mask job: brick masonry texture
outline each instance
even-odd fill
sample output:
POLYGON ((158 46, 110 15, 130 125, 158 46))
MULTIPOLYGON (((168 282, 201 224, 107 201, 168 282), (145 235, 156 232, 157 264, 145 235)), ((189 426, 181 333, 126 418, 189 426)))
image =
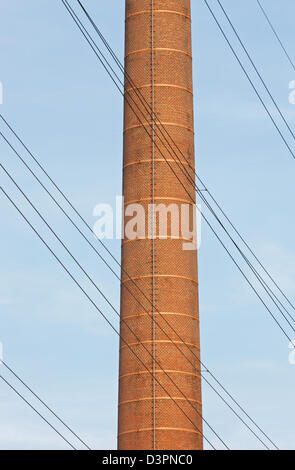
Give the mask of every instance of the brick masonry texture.
MULTIPOLYGON (((182 247, 183 239, 158 239, 153 240, 148 239, 122 240, 121 333, 119 383, 118 448, 124 450, 144 449, 149 450, 201 450, 203 445, 202 432, 202 406, 199 355, 200 351, 197 255, 196 251, 184 251, 182 247), (127 342, 154 375, 155 379, 132 353, 125 343, 127 342), (172 325, 186 344, 182 343, 166 322, 172 325), (128 275, 132 278, 144 295, 136 287, 128 275), (164 373, 162 369, 172 378, 175 384, 164 373), (188 361, 177 348, 188 357, 188 361)), ((126 0, 125 68, 127 72, 147 102, 186 158, 187 162, 177 153, 194 180, 194 132, 190 0, 126 0)), ((141 202, 146 210, 150 202, 180 205, 184 202, 191 204, 196 200, 194 191, 166 148, 159 138, 159 131, 155 128, 154 144, 151 135, 151 114, 144 108, 135 91, 126 80, 125 92, 129 101, 131 97, 145 115, 139 113, 145 127, 138 120, 126 102, 124 114, 124 140, 123 191, 126 204, 141 202), (173 173, 161 153, 165 156, 178 177, 185 185, 186 191, 173 173)), ((126 216, 124 223, 131 219, 126 216)))

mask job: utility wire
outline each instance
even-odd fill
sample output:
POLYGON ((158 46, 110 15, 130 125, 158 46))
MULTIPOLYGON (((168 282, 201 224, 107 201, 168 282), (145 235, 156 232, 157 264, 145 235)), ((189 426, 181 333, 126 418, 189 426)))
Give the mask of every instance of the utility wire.
POLYGON ((259 92, 247 71, 230 42, 217 18, 209 4, 207 0, 204 1, 219 29, 222 35, 226 41, 248 80, 250 83, 254 91, 262 105, 272 122, 288 150, 293 158, 295 159, 295 155, 279 127, 265 103, 259 92))
MULTIPOLYGON (((87 278, 96 289, 111 308, 120 319, 120 314, 117 310, 105 295, 95 282, 88 274, 78 260, 74 256, 65 244, 42 215, 40 212, 27 196, 4 166, 1 163, 0 166, 5 173, 37 214, 66 251, 70 256, 75 263, 80 269, 87 278)), ((162 367, 160 363, 156 359, 155 361, 156 365, 160 367, 160 368, 171 381, 172 383, 178 390, 197 413, 202 418, 200 413, 176 384, 166 371, 162 367)), ((134 332, 128 324, 128 323, 121 319, 121 323, 126 325, 129 331, 133 334, 135 339, 139 342, 148 354, 153 358, 153 356, 148 349, 140 340, 140 339, 134 332)), ((220 439, 222 443, 226 446, 226 445, 215 432, 214 430, 203 417, 203 420, 215 435, 220 439)), ((196 365, 190 362, 194 369, 196 365)))
MULTIPOLYGON (((151 117, 165 140, 178 159, 181 165, 181 162, 171 145, 166 136, 170 139, 173 145, 181 155, 187 164, 189 165, 189 161, 172 138, 167 130, 149 104, 130 76, 125 70, 123 65, 101 32, 98 27, 82 4, 80 0, 77 0, 77 2, 94 28, 103 43, 123 74, 126 80, 131 86, 132 91, 134 91, 139 98, 145 109, 151 117)), ((195 170, 193 172, 211 198, 243 243, 247 248, 263 270, 295 311, 295 308, 273 278, 264 267, 248 244, 235 227, 211 193, 208 189, 195 170)), ((294 323, 295 320, 285 307, 282 304, 275 294, 272 293, 281 306, 292 320, 294 323)), ((188 172, 186 170, 188 178, 190 178, 192 183, 195 187, 197 192, 201 192, 203 190, 198 189, 188 172)), ((72 13, 75 14, 72 9, 72 13)))
MULTIPOLYGON (((82 271, 94 286, 119 318, 120 318, 120 313, 116 310, 112 304, 97 285, 87 273, 85 270, 73 255, 44 218, 38 210, 26 195, 10 174, 1 163, 0 166, 13 183, 21 193, 30 205, 46 225, 63 247, 82 271)), ((241 421, 260 442, 268 449, 269 449, 266 445, 260 438, 249 426, 236 412, 226 401, 220 394, 205 377, 201 374, 204 380, 230 409, 241 421)), ((121 319, 121 322, 125 324, 138 342, 142 344, 147 353, 153 358, 153 356, 150 352, 140 341, 138 337, 125 321, 121 319)), ((173 340, 169 337, 165 331, 161 328, 162 331, 167 335, 168 339, 172 342, 188 361, 192 366, 194 370, 195 364, 185 355, 173 340)), ((156 365, 157 365, 164 371, 158 361, 155 361, 156 365)), ((208 423, 204 419, 204 422, 208 425, 210 429, 214 432, 208 423)), ((173 385, 177 386, 174 381, 172 381, 173 385)), ((198 360, 199 362, 199 357, 195 356, 198 360)), ((157 326, 160 326, 157 321, 157 326)), ((170 377, 166 374, 170 379, 170 377)), ((178 389, 181 393, 180 389, 178 389)), ((187 397, 183 396, 187 399, 187 397)))
POLYGON ((251 63, 254 69, 261 81, 271 100, 278 112, 288 129, 294 141, 295 141, 295 135, 293 131, 288 123, 286 118, 285 116, 279 107, 266 83, 254 62, 247 49, 241 39, 241 38, 232 22, 228 14, 225 9, 220 0, 217 0, 219 5, 223 12, 233 31, 243 49, 251 63))
MULTIPOLYGON (((217 0, 223 12, 231 26, 242 47, 255 70, 272 101, 294 140, 295 142, 295 135, 288 123, 285 116, 283 114, 274 98, 266 84, 263 78, 255 64, 246 48, 236 30, 227 13, 219 0, 217 0)), ((85 8, 80 0, 76 0, 79 5, 85 14, 97 33, 104 44, 120 68, 123 69, 124 74, 128 77, 128 81, 130 82, 130 76, 124 71, 124 67, 115 54, 94 21, 85 8)), ((144 95, 138 89, 137 91, 144 97, 144 95)), ((151 108, 152 114, 156 115, 151 108)), ((133 81, 134 89, 136 86, 133 81)), ((148 102, 145 100, 148 106, 148 102)))
MULTIPOLYGON (((71 218, 64 210, 36 175, 25 162, 10 143, 1 132, 0 133, 10 147, 42 187, 67 218, 78 231, 84 239, 111 271, 120 282, 121 286, 126 289, 150 317, 152 316, 125 283, 123 285, 120 278, 117 274, 106 261, 75 223, 71 218)), ((188 358, 185 354, 157 321, 155 320, 156 324, 172 343, 176 346, 179 351, 190 363, 193 367, 195 366, 188 358)), ((181 342, 187 346, 179 334, 170 324, 162 314, 156 309, 167 325, 168 325, 181 341, 181 342)), ((148 301, 151 304, 150 300, 142 290, 137 285, 132 278, 130 278, 135 286, 148 301)), ((277 448, 277 446, 272 441, 254 421, 252 420, 261 433, 277 448)), ((189 347, 189 350, 196 358, 205 369, 209 372, 204 363, 194 353, 189 347)), ((220 396, 216 390, 203 374, 201 374, 206 383, 220 396)), ((238 405, 245 415, 251 419, 246 411, 239 405, 238 405)), ((230 394, 223 385, 223 389, 231 399, 232 398, 230 394)), ((233 412, 237 415, 231 406, 222 399, 233 412)), ((91 233, 93 233, 91 227, 85 222, 91 233)), ((241 417, 237 417, 248 427, 241 417)), ((10 176, 1 164, 3 170, 10 176)), ((220 384, 220 382, 215 378, 216 383, 220 384)), ((252 430, 250 431, 260 440, 252 430)), ((214 377, 214 376, 210 370, 210 374, 214 377)), ((267 444, 263 443, 267 449, 267 444)), ((96 237, 99 242, 101 241, 96 237)), ((127 272, 127 276, 129 276, 127 272)))
POLYGON ((7 370, 9 370, 11 374, 21 382, 21 384, 25 386, 29 392, 37 398, 39 402, 47 408, 54 416, 56 418, 77 438, 88 450, 92 450, 63 420, 39 397, 24 381, 7 363, 2 360, 1 361, 1 362, 7 370))
MULTIPOLYGON (((266 271, 264 267, 263 268, 264 270, 267 274, 269 278, 270 276, 270 278, 275 284, 278 288, 279 288, 278 286, 273 279, 266 271)), ((256 257, 252 251, 251 251, 254 256, 256 257)), ((81 2, 77 2, 80 4, 81 6, 81 2)), ((284 293, 280 290, 280 291, 282 294, 284 293)), ((244 243, 246 242, 242 239, 244 243)), ((260 262, 258 263, 262 266, 260 262)), ((290 305, 293 305, 290 303, 289 301, 290 305)), ((286 298, 285 294, 284 297, 286 298)), ((239 234, 240 238, 241 238, 241 237, 239 234)), ((250 249, 249 246, 248 248, 250 249)), ((235 230, 236 232, 236 229, 235 230)))
MULTIPOLYGON (((53 200, 57 206, 61 209, 64 214, 70 221, 89 245, 102 260, 120 282, 122 287, 127 289, 128 291, 145 311, 149 315, 146 309, 143 305, 134 294, 128 287, 127 285, 121 283, 121 279, 120 278, 111 267, 100 254, 88 239, 84 235, 73 221, 55 199, 43 184, 31 170, 27 167, 33 175, 53 200)), ((160 324, 156 321, 157 326, 163 331, 171 342, 173 342, 182 355, 194 366, 194 365, 188 358, 184 353, 169 336, 164 330, 160 324)), ((209 381, 201 374, 203 378, 210 387, 219 395, 219 394, 209 381)), ((272 444, 276 447, 276 446, 266 434, 262 430, 259 426, 255 423, 256 427, 265 435, 272 444)), ((239 405, 240 408, 248 418, 249 416, 245 410, 239 405)), ((223 389, 231 399, 231 395, 226 390, 223 385, 223 389)), ((225 402, 230 409, 236 414, 232 407, 227 403, 225 402)), ((176 333, 177 333, 165 319, 164 319, 168 325, 176 333)), ((239 419, 247 426, 244 422, 242 418, 238 416, 239 419)), ((182 338, 178 335, 179 339, 185 344, 182 338)), ((202 361, 201 362, 202 366, 206 367, 202 361)), ((214 377, 214 376, 210 370, 210 374, 214 377)), ((217 383, 221 383, 217 379, 216 380, 217 383)), ((145 296, 149 302, 151 301, 145 296)), ((199 357, 195 356, 198 360, 199 360, 199 357)), ((11 147, 14 151, 16 150, 12 147, 11 147)), ((3 165, 1 165, 5 172, 3 165)), ((253 424, 255 422, 252 419, 253 424)), ((264 444, 267 449, 268 447, 264 444)), ((252 434, 254 432, 251 430, 252 434)), ((256 436, 258 439, 260 437, 256 436)), ((157 309, 158 314, 159 313, 157 309)))
MULTIPOLYGON (((76 0, 84 12, 107 49, 118 66, 121 71, 125 76, 126 81, 132 86, 132 90, 139 96, 141 102, 146 110, 149 108, 150 112, 148 111, 152 118, 158 122, 154 122, 159 128, 158 123, 162 126, 166 134, 169 136, 168 132, 162 124, 140 91, 136 88, 136 84, 132 80, 128 74, 124 71, 124 67, 121 63, 118 58, 113 51, 97 26, 92 19, 80 1, 81 0, 76 0)), ((264 270, 275 285, 277 285, 274 280, 265 269, 259 261, 251 249, 246 243, 242 236, 238 232, 228 218, 210 192, 209 194, 213 201, 222 212, 229 222, 239 237, 247 247, 255 258, 259 263, 264 270)), ((295 322, 295 320, 292 316, 282 304, 275 294, 272 291, 272 294, 286 312, 293 322, 295 322)), ((160 132, 167 142, 170 148, 175 154, 181 165, 181 162, 174 149, 173 149, 160 128, 160 132)), ((170 137, 174 145, 181 154, 185 161, 189 164, 188 160, 178 147, 171 137, 170 137)), ((188 172, 185 170, 189 179, 194 186, 197 192, 201 192, 203 190, 198 189, 188 172)), ((208 190, 205 185, 199 177, 195 171, 195 175, 204 187, 207 192, 208 190)), ((82 23, 81 23, 72 9, 71 9, 73 14, 79 22, 79 24, 83 27, 82 23)), ((97 49, 99 47, 95 44, 97 49)))
MULTIPOLYGON (((147 371, 153 378, 153 373, 122 336, 118 330, 117 330, 91 297, 68 269, 58 256, 39 233, 30 222, 24 214, 14 202, 11 198, 1 186, 0 189, 4 195, 10 202, 42 242, 50 252, 63 269, 73 281, 98 312, 104 319, 125 345, 144 367, 147 371)), ((176 400, 172 397, 167 390, 159 381, 155 376, 154 380, 155 379, 158 384, 175 404, 179 410, 183 413, 193 426, 212 448, 216 450, 209 440, 206 438, 202 432, 185 412, 179 405, 176 400)), ((229 449, 226 444, 224 444, 227 449, 229 449)), ((219 438, 222 442, 221 438, 219 438)))
MULTIPOLYGON (((123 72, 124 73, 124 69, 118 58, 117 58, 108 44, 87 12, 79 0, 77 0, 79 4, 95 29, 98 34, 116 62, 119 67, 123 72)), ((282 304, 278 298, 273 292, 269 292, 269 288, 268 287, 263 280, 258 274, 256 271, 256 273, 257 277, 265 288, 266 292, 269 293, 271 299, 273 300, 273 296, 278 301, 281 306, 286 312, 290 318, 294 321, 293 317, 291 316, 287 310, 282 304)), ((133 91, 135 91, 136 86, 133 81, 133 83, 131 83, 128 74, 124 74, 126 75, 127 75, 127 79, 134 89, 133 91)), ((291 327, 292 329, 292 326, 286 318, 285 315, 284 317, 291 327)), ((244 239, 239 235, 240 237, 243 241, 245 243, 244 239)), ((153 115, 153 111, 151 109, 152 113, 153 115)), ((253 252, 252 252, 254 256, 255 256, 253 252)), ((272 280, 271 276, 269 276, 272 280)), ((184 154, 183 157, 185 158, 184 154)), ((198 177, 197 173, 196 176, 198 177)), ((277 306, 276 302, 275 305, 277 306)))
POLYGON ((77 450, 58 430, 32 405, 24 398, 24 396, 15 389, 1 374, 0 377, 22 400, 44 421, 68 444, 73 450, 77 450))
MULTIPOLYGON (((139 121, 150 138, 152 138, 139 116, 130 103, 127 96, 123 92, 110 71, 107 67, 108 64, 115 76, 122 85, 121 81, 113 70, 108 61, 102 53, 88 32, 84 33, 85 26, 81 26, 81 22, 68 4, 67 0, 62 0, 62 2, 66 7, 72 17, 85 38, 100 61, 117 88, 124 98, 139 121), (98 50, 98 52, 95 48, 95 45, 98 50), (104 59, 107 64, 104 63, 104 59), (93 47, 92 41, 94 43, 93 47)), ((231 254, 206 217, 202 214, 203 218, 211 229, 221 244, 252 289, 256 294, 268 311, 285 336, 290 342, 290 337, 283 328, 267 306, 263 299, 240 267, 235 259, 231 254)), ((163 157, 173 173, 193 203, 195 203, 194 199, 189 192, 159 147, 155 141, 154 143, 157 149, 163 157)), ((242 253, 240 249, 234 241, 218 218, 217 219, 218 221, 238 250, 243 257, 245 257, 242 253)), ((255 276, 266 292, 269 296, 269 293, 260 279, 256 272, 252 269, 249 261, 246 262, 252 270, 255 276)), ((270 297, 292 329, 294 329, 282 311, 271 296, 270 297)), ((198 193, 204 202, 208 207, 208 203, 205 199, 201 191, 198 193)), ((138 108, 138 105, 131 96, 131 99, 138 108)), ((183 173, 184 171, 180 166, 180 169, 183 173)), ((176 162, 178 166, 178 162, 176 162)))
POLYGON ((271 21, 269 16, 266 12, 261 3, 259 0, 256 0, 258 5, 267 21, 270 27, 279 43, 288 60, 294 71, 295 71, 295 67, 294 63, 289 54, 286 48, 280 38, 271 21))

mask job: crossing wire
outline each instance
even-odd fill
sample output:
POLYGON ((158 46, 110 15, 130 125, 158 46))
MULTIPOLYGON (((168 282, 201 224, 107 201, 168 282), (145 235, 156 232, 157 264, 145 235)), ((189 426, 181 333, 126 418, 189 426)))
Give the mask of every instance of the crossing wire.
MULTIPOLYGON (((42 215, 40 212, 27 196, 4 166, 0 162, 0 166, 5 173, 37 214, 66 251, 68 253, 75 263, 82 271, 87 278, 96 289, 111 308, 120 319, 120 314, 98 286, 89 275, 85 269, 74 256, 65 244, 42 215)), ((147 347, 141 342, 139 338, 125 321, 121 319, 121 323, 125 324, 129 330, 134 336, 136 340, 140 343, 145 350, 151 357, 155 364, 161 368, 161 369, 187 401, 188 401, 196 412, 201 416, 200 412, 194 406, 169 375, 162 367, 159 362, 155 359, 153 354, 151 354, 147 347)), ((220 439, 222 443, 226 446, 226 445, 215 432, 208 422, 203 418, 203 420, 215 435, 220 439)), ((193 363, 191 361, 191 366, 195 367, 193 363)))
POLYGON ((33 391, 31 387, 29 387, 25 381, 8 365, 5 361, 1 360, 1 364, 3 364, 6 369, 23 385, 24 385, 29 392, 44 406, 52 413, 54 417, 58 419, 78 440, 89 450, 91 450, 91 449, 62 419, 45 403, 45 401, 40 398, 38 394, 33 391))
POLYGON ((272 122, 284 143, 293 158, 295 159, 295 155, 279 127, 265 103, 253 81, 247 71, 237 54, 232 45, 230 41, 224 31, 221 25, 209 4, 207 0, 204 0, 205 3, 212 16, 218 27, 222 35, 226 41, 231 50, 239 64, 246 77, 251 85, 255 93, 272 122))
MULTIPOLYGON (((140 100, 144 108, 152 118, 157 127, 172 151, 173 151, 179 160, 178 156, 168 140, 167 141, 166 134, 172 143, 172 144, 184 159, 188 163, 189 163, 186 157, 172 138, 167 130, 149 104, 140 90, 137 89, 136 85, 130 76, 125 70, 123 65, 120 61, 95 23, 83 5, 80 0, 77 0, 78 3, 97 33, 103 43, 121 71, 129 84, 131 85, 132 89, 140 100)), ((295 306, 290 301, 274 279, 262 264, 249 245, 244 238, 234 226, 224 211, 195 170, 194 171, 196 177, 215 204, 221 212, 240 239, 247 248, 263 270, 292 308, 295 310, 295 306)), ((284 306, 275 294, 272 291, 272 294, 293 322, 295 322, 294 318, 284 306)), ((196 191, 199 192, 203 191, 196 187, 196 191)), ((191 175, 186 171, 189 178, 191 179, 191 175)), ((191 183, 195 185, 194 181, 191 183)))
MULTIPOLYGON (((132 348, 126 340, 122 337, 120 333, 94 301, 65 265, 54 251, 40 234, 34 227, 12 199, 2 187, 0 187, 0 190, 9 201, 45 246, 50 252, 63 269, 73 281, 98 312, 104 319, 112 329, 119 337, 124 344, 143 366, 152 377, 153 373, 132 348)), ((208 440, 204 434, 191 419, 179 405, 175 399, 171 396, 165 387, 161 383, 155 376, 155 380, 177 407, 186 417, 198 432, 214 450, 216 450, 212 443, 208 440)), ((217 435, 211 426, 206 423, 219 439, 223 444, 227 450, 229 450, 228 446, 224 443, 222 439, 217 435)), ((190 403, 186 396, 181 392, 188 402, 190 403)), ((169 377, 165 370, 162 371, 169 377)), ((178 388, 175 382, 174 385, 178 388)), ((170 378, 171 382, 174 380, 170 378)))
POLYGON ((291 59, 290 55, 287 50, 279 36, 276 30, 271 21, 269 16, 259 0, 256 0, 258 5, 267 21, 271 29, 279 43, 291 66, 295 72, 295 66, 293 60, 291 59))
POLYGON ((12 386, 9 381, 5 379, 1 374, 0 377, 10 388, 12 390, 32 409, 36 414, 54 430, 54 432, 58 434, 73 450, 78 450, 57 430, 36 408, 29 402, 29 401, 25 399, 25 397, 12 386))
POLYGON ((80 3, 79 1, 78 3, 80 3))
POLYGON ((287 121, 285 116, 279 107, 266 83, 254 62, 247 49, 242 41, 240 36, 237 31, 237 30, 234 25, 227 12, 222 4, 221 0, 217 0, 220 7, 231 27, 234 33, 243 49, 251 63, 254 69, 261 81, 271 100, 278 112, 284 122, 292 137, 295 142, 295 136, 293 131, 287 121))
MULTIPOLYGON (((81 265, 77 260, 72 254, 67 247, 41 214, 38 210, 26 195, 11 175, 1 163, 0 166, 13 183, 21 193, 34 210, 60 243, 67 252, 93 285, 119 318, 120 318, 120 313, 114 308, 112 304, 109 300, 81 265)), ((224 399, 220 394, 205 377, 201 374, 205 381, 221 399, 250 431, 267 449, 269 449, 267 446, 259 437, 249 426, 224 399)), ((122 323, 126 324, 128 328, 135 337, 136 340, 141 343, 144 348, 153 359, 155 358, 144 345, 140 341, 133 331, 126 322, 122 320, 122 323)), ((195 364, 183 353, 179 347, 177 348, 194 368, 195 368, 195 364)), ((170 341, 175 345, 176 344, 167 334, 161 326, 161 329, 167 336, 170 341)), ((160 366, 164 373, 164 371, 156 359, 155 364, 160 366)), ((155 319, 155 323, 160 326, 156 321, 155 319)), ((205 419, 204 422, 208 425, 205 419)), ((174 381, 171 382, 176 385, 174 381)), ((209 373, 213 376, 211 372, 209 373)), ((151 318, 153 318, 151 314, 151 318)))
MULTIPOLYGON (((78 27, 107 72, 113 82, 127 103, 129 105, 146 132, 151 138, 151 136, 138 115, 116 81, 116 78, 123 86, 122 82, 107 60, 91 37, 87 31, 85 33, 83 29, 84 28, 77 16, 73 11, 66 0, 62 0, 62 2, 66 7, 78 27), (109 66, 110 70, 106 67, 109 66), (95 47, 91 42, 92 41, 95 47), (96 45, 97 51, 95 48, 96 45), (90 36, 91 41, 89 39, 90 36)), ((268 311, 275 322, 289 341, 290 341, 290 337, 267 306, 263 299, 240 267, 206 217, 202 214, 203 218, 229 256, 254 292, 268 311)), ((232 238, 218 217, 215 216, 218 222, 229 237, 256 277, 261 285, 287 322, 293 331, 295 332, 294 328, 284 314, 273 298, 269 291, 265 286, 264 283, 251 264, 246 258, 236 243, 232 238)), ((184 184, 179 178, 175 171, 157 144, 155 143, 156 148, 163 157, 171 170, 184 189, 193 203, 194 201, 184 184)), ((201 191, 199 191, 200 197, 209 208, 209 205, 201 191)), ((131 99, 137 107, 138 106, 132 97, 131 99)), ((185 170, 180 167, 181 171, 185 174, 185 170)), ((212 207, 210 211, 214 214, 212 207)))
MULTIPOLYGON (((146 312, 149 315, 151 315, 130 289, 129 289, 127 285, 121 283, 121 279, 87 238, 71 218, 64 210, 32 170, 28 166, 10 143, 4 137, 6 141, 22 162, 50 197, 76 229, 88 244, 111 271, 120 282, 121 286, 126 289, 146 312)), ((238 403, 226 389, 223 385, 222 387, 225 392, 234 402, 268 440, 277 448, 276 446, 272 441, 254 421, 244 409, 238 403)), ((206 378, 203 374, 201 374, 204 380, 240 420, 247 428, 248 426, 229 404, 222 398, 218 392, 206 378)), ((168 338, 172 342, 173 342, 181 354, 193 365, 184 353, 167 333, 159 323, 155 319, 155 323, 168 338)), ((186 344, 179 334, 161 314, 156 308, 157 313, 159 313, 166 323, 183 343, 186 344)), ((209 370, 201 360, 200 363, 211 376, 215 379, 215 382, 221 386, 220 382, 209 370)), ((134 281, 134 284, 147 300, 151 303, 150 299, 145 294, 134 281)), ((260 440, 258 436, 249 428, 248 429, 260 440)), ((92 234, 91 227, 87 225, 92 234)), ((195 355, 191 349, 188 350, 195 355)), ((200 357, 195 356, 199 361, 200 357)), ((4 171, 6 171, 2 165, 1 165, 4 171)), ((264 444, 267 449, 268 447, 264 444)))

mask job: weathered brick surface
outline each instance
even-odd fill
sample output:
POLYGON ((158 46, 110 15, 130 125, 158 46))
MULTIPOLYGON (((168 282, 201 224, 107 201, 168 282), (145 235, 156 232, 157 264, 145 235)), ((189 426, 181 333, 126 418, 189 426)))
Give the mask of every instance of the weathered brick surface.
MULTIPOLYGON (((199 321, 197 252, 182 250, 183 239, 172 240, 169 236, 167 240, 157 239, 153 242, 148 239, 122 240, 122 266, 145 294, 143 296, 126 274, 122 271, 121 308, 121 334, 124 339, 120 346, 118 447, 122 449, 202 449, 201 390, 199 355, 199 321), (159 385, 130 351, 124 342, 128 343, 160 383, 159 385), (181 343, 167 322, 176 330, 186 344, 181 343), (139 299, 140 304, 133 298, 132 293, 139 299), (177 347, 188 357, 188 362, 177 347), (151 306, 154 298, 155 309, 151 306), (153 324, 153 317, 158 325, 153 324)), ((154 111, 166 128, 187 160, 177 154, 194 179, 194 123, 193 110, 190 0, 126 0, 126 31, 125 62, 126 70, 148 103, 152 105, 152 90, 154 90, 154 111)), ((175 155, 169 153, 156 135, 154 146, 151 137, 151 117, 126 81, 126 97, 133 101, 132 106, 138 105, 137 113, 145 124, 145 129, 125 103, 123 190, 126 204, 138 202, 142 203, 146 213, 149 202, 159 203, 180 205, 185 202, 191 204, 195 199, 194 191, 174 161, 175 155), (170 170, 166 158, 177 176, 170 170), (185 184, 185 190, 177 178, 185 184)))

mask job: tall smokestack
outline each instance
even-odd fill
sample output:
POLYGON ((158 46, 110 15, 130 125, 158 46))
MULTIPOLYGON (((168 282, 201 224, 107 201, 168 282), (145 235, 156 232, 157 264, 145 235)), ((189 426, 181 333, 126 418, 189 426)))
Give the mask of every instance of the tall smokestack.
MULTIPOLYGON (((154 216, 141 234, 139 228, 141 218, 137 218, 137 225, 132 228, 139 233, 135 239, 126 235, 122 243, 121 334, 123 340, 120 347, 118 449, 184 450, 203 449, 200 365, 197 359, 200 353, 197 256, 197 251, 184 249, 184 244, 188 241, 181 231, 177 238, 170 227, 167 239, 159 235, 159 217, 154 216), (149 371, 133 355, 126 342, 147 366, 149 371), (170 324, 187 345, 182 343, 166 322, 170 324), (156 236, 151 238, 151 224, 156 236), (137 339, 125 325, 136 333, 137 339), (179 349, 188 357, 189 361, 182 355, 179 349), (150 354, 145 351, 142 344, 147 348, 150 354)), ((126 80, 125 89, 127 100, 131 97, 144 109, 136 94, 136 89, 140 92, 159 120, 165 127, 185 158, 178 154, 185 169, 194 181, 194 137, 190 0, 126 0, 126 19, 125 62, 126 72, 137 86, 135 91, 126 80)), ((195 200, 195 192, 159 138, 160 134, 147 111, 141 123, 125 101, 124 133, 123 192, 128 213, 124 220, 124 228, 132 226, 132 212, 138 215, 138 209, 130 204, 141 204, 147 219, 151 209, 156 214, 155 204, 173 205, 181 212, 182 205, 192 208, 195 200), (162 153, 185 186, 186 191, 169 167, 162 153)), ((193 218, 191 209, 189 218, 191 223, 193 218)))

